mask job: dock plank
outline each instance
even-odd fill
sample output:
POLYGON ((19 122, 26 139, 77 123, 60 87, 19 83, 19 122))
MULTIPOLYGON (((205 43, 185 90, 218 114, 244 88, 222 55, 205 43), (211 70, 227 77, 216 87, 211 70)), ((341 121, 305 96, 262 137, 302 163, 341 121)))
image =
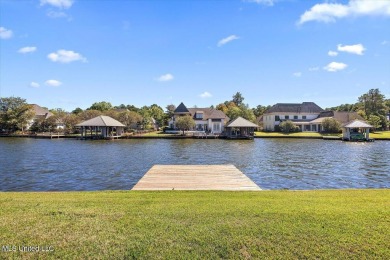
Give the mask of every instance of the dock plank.
POLYGON ((260 190, 262 189, 233 165, 154 165, 141 179, 133 188, 132 190, 203 190, 260 190))

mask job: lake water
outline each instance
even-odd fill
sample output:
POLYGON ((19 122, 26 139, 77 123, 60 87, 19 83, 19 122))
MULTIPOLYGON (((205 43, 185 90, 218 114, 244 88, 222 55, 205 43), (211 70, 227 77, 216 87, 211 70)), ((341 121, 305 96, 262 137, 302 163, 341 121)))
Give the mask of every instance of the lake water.
POLYGON ((233 164, 263 189, 318 189, 341 188, 390 188, 390 141, 377 141, 373 143, 359 143, 334 141, 296 139, 256 139, 252 141, 244 140, 240 141, 183 139, 178 140, 155 139, 102 141, 58 140, 50 140, 19 138, 0 138, 0 191, 68 191, 97 190, 130 190, 146 172, 155 164, 233 164))

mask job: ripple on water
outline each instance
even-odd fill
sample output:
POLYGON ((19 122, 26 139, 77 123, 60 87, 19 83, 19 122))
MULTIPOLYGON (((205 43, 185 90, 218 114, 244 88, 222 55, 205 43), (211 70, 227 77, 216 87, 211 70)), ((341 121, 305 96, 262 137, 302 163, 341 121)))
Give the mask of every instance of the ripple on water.
POLYGON ((332 141, 296 139, 257 139, 252 141, 198 140, 129 140, 97 141, 59 140, 20 139, 0 138, 0 191, 93 190, 106 190, 131 189, 144 174, 155 164, 233 164, 264 189, 317 189, 340 188, 390 188, 390 163, 387 158, 390 153, 390 142, 358 143, 348 143, 332 141))

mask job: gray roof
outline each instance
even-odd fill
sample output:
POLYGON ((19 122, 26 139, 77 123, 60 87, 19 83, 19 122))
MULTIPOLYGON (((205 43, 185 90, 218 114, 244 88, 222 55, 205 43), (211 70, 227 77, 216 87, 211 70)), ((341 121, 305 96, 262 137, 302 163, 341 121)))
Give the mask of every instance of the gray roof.
POLYGON ((363 121, 356 119, 355 120, 350 122, 343 126, 343 127, 348 128, 372 128, 374 127, 370 125, 363 121))
POLYGON ((186 106, 182 103, 180 103, 180 105, 175 109, 174 113, 189 113, 189 112, 186 106))
POLYGON ((259 126, 241 117, 238 117, 227 124, 226 127, 257 127, 259 126))
POLYGON ((191 116, 195 117, 195 114, 201 112, 203 113, 203 120, 212 119, 224 119, 228 117, 223 113, 223 111, 211 108, 189 108, 188 110, 191 115, 191 116))
POLYGON ((338 111, 324 111, 320 113, 318 118, 333 118, 342 124, 344 124, 356 119, 363 120, 365 120, 356 112, 338 111))
POLYGON ((36 117, 37 116, 42 117, 44 116, 46 119, 53 115, 50 111, 36 104, 31 104, 32 109, 34 112, 36 117))
POLYGON ((323 111, 324 110, 313 102, 303 102, 302 104, 296 103, 278 103, 274 105, 265 112, 266 113, 315 113, 319 113, 323 111))
POLYGON ((96 117, 78 124, 75 126, 97 126, 104 127, 102 126, 111 127, 125 127, 125 125, 114 119, 108 116, 100 116, 96 117))

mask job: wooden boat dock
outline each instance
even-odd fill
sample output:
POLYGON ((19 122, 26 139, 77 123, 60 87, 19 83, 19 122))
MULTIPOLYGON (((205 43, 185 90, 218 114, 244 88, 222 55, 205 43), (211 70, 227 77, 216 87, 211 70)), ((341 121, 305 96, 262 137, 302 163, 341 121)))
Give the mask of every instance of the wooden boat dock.
POLYGON ((133 188, 132 190, 219 190, 242 191, 257 191, 262 189, 233 165, 155 165, 147 172, 133 188))

